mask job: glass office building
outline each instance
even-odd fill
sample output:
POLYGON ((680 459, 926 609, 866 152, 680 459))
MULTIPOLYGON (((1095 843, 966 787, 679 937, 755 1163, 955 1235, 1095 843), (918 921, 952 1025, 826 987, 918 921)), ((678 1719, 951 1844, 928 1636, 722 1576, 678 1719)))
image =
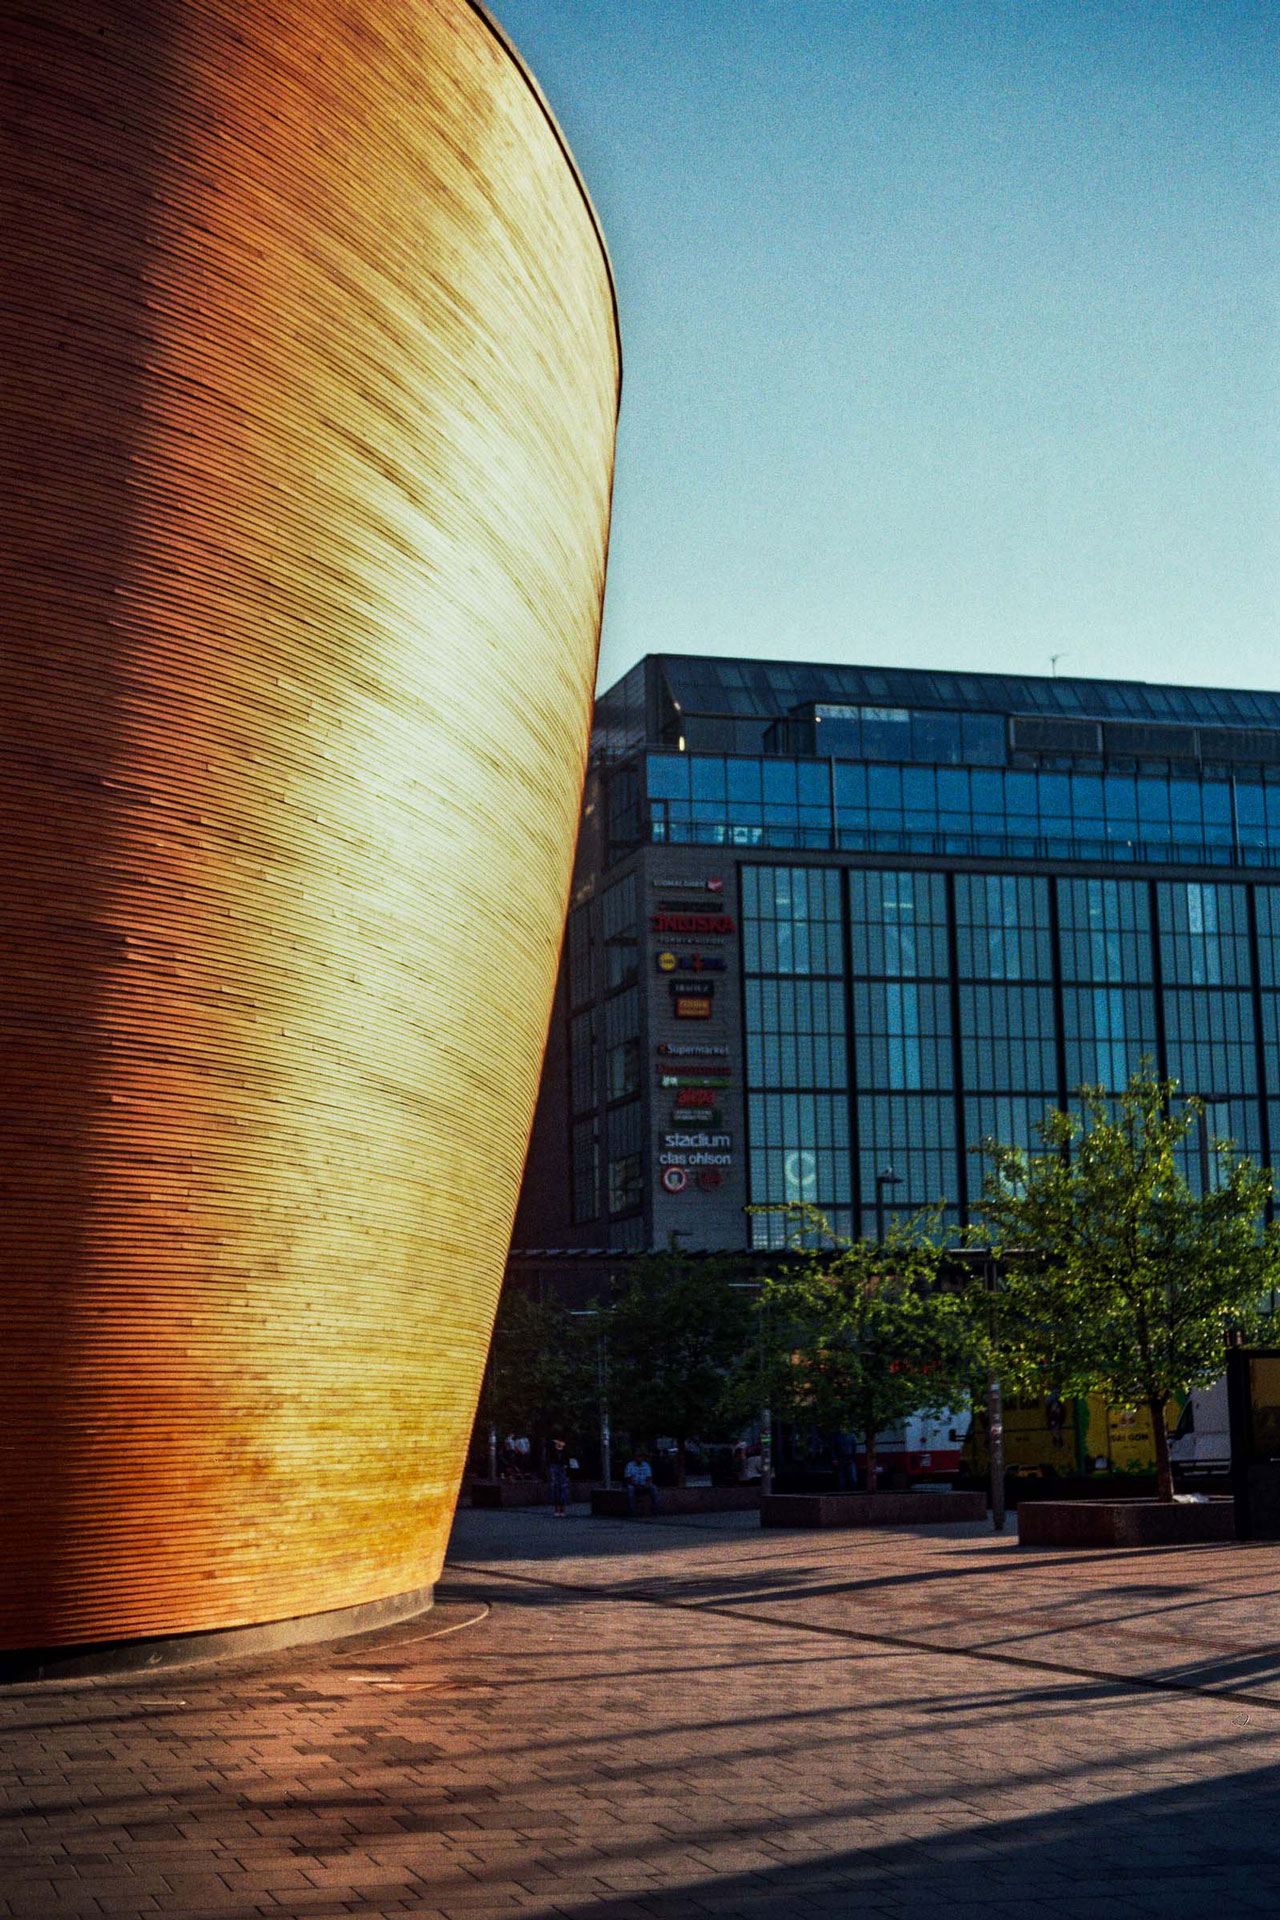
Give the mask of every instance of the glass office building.
POLYGON ((873 1231, 877 1212, 943 1205, 949 1227, 964 1225, 981 1184, 984 1137, 1031 1143, 1046 1106, 1067 1106, 1082 1082, 1119 1088, 1144 1056, 1207 1102, 1207 1123, 1186 1153, 1192 1182, 1212 1177, 1211 1141, 1226 1137, 1267 1163, 1280 1132, 1280 694, 1113 682, 649 656, 599 699, 573 906, 516 1244, 528 1247, 646 1246, 737 1247, 775 1243, 785 1231, 771 1204, 807 1200, 847 1231, 873 1231))

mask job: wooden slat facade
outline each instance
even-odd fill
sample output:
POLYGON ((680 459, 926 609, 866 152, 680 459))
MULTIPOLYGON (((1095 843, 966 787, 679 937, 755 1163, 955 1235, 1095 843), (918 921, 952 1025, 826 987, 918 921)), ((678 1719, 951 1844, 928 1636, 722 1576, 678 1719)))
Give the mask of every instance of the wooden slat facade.
POLYGON ((435 1580, 462 1468, 538 1084, 577 822, 604 578, 620 364, 612 283, 593 214, 545 104, 496 29, 468 0, 25 0, 4 21, 0 349, 4 511, 0 521, 0 1262, 0 1648, 54 1647, 283 1619, 401 1593, 435 1580))

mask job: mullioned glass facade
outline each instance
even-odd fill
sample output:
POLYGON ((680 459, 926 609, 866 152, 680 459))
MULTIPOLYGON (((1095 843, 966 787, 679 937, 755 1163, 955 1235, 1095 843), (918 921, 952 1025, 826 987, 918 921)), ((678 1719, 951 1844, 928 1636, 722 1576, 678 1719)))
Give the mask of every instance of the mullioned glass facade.
POLYGON ((1083 1084, 1118 1091, 1145 1059, 1205 1102, 1206 1118, 1183 1155, 1193 1185, 1214 1177, 1213 1141, 1226 1138, 1267 1165, 1280 1138, 1280 693, 651 655, 599 700, 594 745, 601 783, 597 869, 585 871, 567 942, 572 1219, 600 1245, 700 1244, 713 1207, 720 1244, 780 1244, 788 1227, 769 1207, 806 1201, 846 1231, 874 1233, 878 1214, 938 1207, 948 1233, 972 1219, 982 1183, 984 1139, 1034 1145, 1046 1108, 1070 1108, 1083 1084), (695 1035, 715 1040, 704 1098, 726 1148, 714 1199, 679 1179, 665 1192, 657 1153, 672 1118, 672 1059, 696 1057, 695 1035), (650 915, 696 901, 712 888, 737 927, 704 952, 713 1018, 684 1030, 660 1026, 671 1009, 663 966, 684 967, 688 953, 662 955, 650 915))
POLYGON ((646 837, 659 844, 806 849, 939 856, 1258 866, 1280 866, 1280 778, 1178 774, 854 763, 675 752, 644 756, 646 837))
MULTIPOLYGON (((886 1214, 938 1207, 948 1229, 965 1223, 982 1184, 982 1143, 990 1138, 1035 1147, 1046 1108, 1071 1106, 1082 1083, 1117 1091, 1145 1059, 1206 1102, 1205 1125, 1185 1148, 1186 1171, 1194 1187, 1214 1177, 1212 1146, 1220 1138, 1268 1161, 1280 1065, 1280 995, 1274 987, 1280 889, 1188 881, 1124 881, 1051 875, 752 865, 742 867, 743 938, 746 957, 777 962, 776 913, 792 915, 785 962, 805 979, 799 1020, 794 976, 748 973, 746 1056, 750 1098, 750 1197, 755 1205, 805 1200, 845 1229, 874 1232, 878 1175, 886 1214), (826 913, 838 897, 847 903, 847 941, 833 918, 813 937, 814 902, 826 913), (849 971, 811 974, 847 950, 849 971), (841 1002, 853 1010, 843 1059, 841 1002)), ((783 1228, 766 1217, 752 1229, 756 1244, 776 1244, 783 1228)))

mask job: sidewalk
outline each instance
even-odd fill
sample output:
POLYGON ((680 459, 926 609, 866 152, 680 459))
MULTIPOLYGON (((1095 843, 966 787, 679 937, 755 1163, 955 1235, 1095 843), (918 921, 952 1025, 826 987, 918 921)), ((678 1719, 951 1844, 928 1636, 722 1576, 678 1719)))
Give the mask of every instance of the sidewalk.
POLYGON ((610 1526, 597 1520, 557 1541, 552 1559, 542 1530, 476 1528, 470 1515, 458 1515, 449 1559, 455 1572, 474 1559, 473 1540, 485 1569, 662 1602, 832 1633, 868 1635, 873 1642, 932 1650, 961 1650, 1092 1678, 1125 1678, 1145 1686, 1242 1690, 1280 1708, 1280 1544, 1069 1552, 1019 1549, 1014 1515, 1002 1537, 985 1524, 855 1534, 836 1530, 760 1533, 757 1515, 745 1513, 610 1526))
POLYGON ((704 1914, 772 1920, 819 1916, 1106 1920, 1275 1914, 1280 1903, 1280 1547, 1227 1547, 1061 1556, 1029 1553, 979 1527, 855 1535, 761 1533, 752 1514, 612 1523, 520 1510, 459 1515, 442 1611, 370 1638, 121 1685, 10 1689, 0 1695, 0 1914, 329 1919, 402 1913, 433 1920, 520 1913, 541 1920, 665 1920, 704 1914))

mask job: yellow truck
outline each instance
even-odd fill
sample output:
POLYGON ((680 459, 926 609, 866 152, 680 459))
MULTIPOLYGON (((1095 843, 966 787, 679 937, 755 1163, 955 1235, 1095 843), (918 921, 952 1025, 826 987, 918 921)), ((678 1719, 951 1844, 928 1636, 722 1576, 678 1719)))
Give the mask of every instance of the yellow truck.
MULTIPOLYGON (((1148 1409, 1127 1410, 1111 1405, 1100 1392, 1084 1397, 1067 1401, 1055 1395, 1007 1398, 1004 1403, 1004 1450, 1007 1470, 1034 1473, 1050 1468, 1063 1477, 1089 1472, 1124 1474, 1154 1474, 1156 1453, 1148 1409)), ((986 1474, 988 1467, 986 1407, 980 1403, 964 1447, 964 1466, 973 1473, 986 1474)), ((1166 1424, 1172 1433, 1182 1409, 1171 1399, 1165 1409, 1166 1424)))

